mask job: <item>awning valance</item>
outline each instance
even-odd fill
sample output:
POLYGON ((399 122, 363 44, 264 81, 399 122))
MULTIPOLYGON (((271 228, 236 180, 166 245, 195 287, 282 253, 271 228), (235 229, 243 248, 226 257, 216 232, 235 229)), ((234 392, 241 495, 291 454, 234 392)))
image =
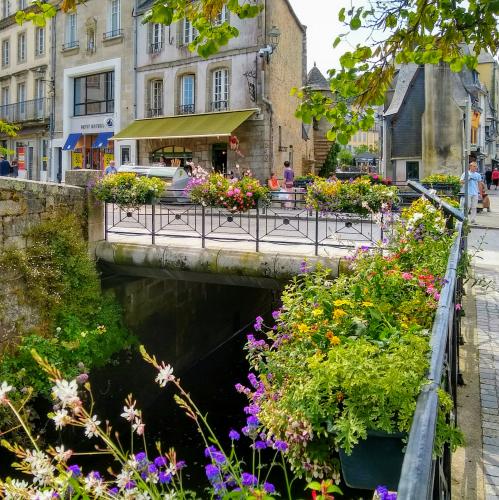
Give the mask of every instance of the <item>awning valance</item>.
POLYGON ((92 148, 104 148, 106 147, 109 140, 114 134, 113 132, 100 132, 92 145, 92 148))
POLYGON ((62 149, 66 151, 74 150, 76 146, 76 145, 80 138, 82 134, 80 133, 71 133, 73 134, 69 134, 64 145, 62 149))
POLYGON ((155 139, 178 138, 214 137, 223 136, 230 136, 233 131, 258 110, 256 109, 243 110, 179 116, 136 120, 113 137, 114 140, 135 139, 155 139))

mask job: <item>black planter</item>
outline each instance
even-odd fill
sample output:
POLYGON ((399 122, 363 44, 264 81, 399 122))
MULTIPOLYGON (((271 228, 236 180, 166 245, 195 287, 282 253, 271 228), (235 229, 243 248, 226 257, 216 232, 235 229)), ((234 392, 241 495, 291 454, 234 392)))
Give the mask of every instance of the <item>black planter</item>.
POLYGON ((402 441, 403 434, 388 434, 383 432, 369 431, 367 439, 360 441, 353 449, 349 456, 340 448, 340 458, 343 476, 346 484, 351 488, 372 490, 381 485, 385 486, 390 490, 397 490, 404 456, 403 449, 405 445, 402 441))

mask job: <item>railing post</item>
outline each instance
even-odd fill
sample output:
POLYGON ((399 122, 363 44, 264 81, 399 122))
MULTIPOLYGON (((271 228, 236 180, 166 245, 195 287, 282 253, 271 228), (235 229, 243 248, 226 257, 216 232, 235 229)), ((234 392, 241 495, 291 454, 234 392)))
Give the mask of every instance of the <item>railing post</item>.
POLYGON ((256 252, 259 252, 259 207, 257 202, 256 209, 256 252))
POLYGON ((108 203, 106 202, 104 202, 104 223, 105 239, 107 242, 108 236, 108 203))
MULTIPOLYGON (((155 204, 153 200, 152 205, 152 243, 154 246, 155 242, 155 204)), ((147 217, 147 212, 146 215, 147 217)))
POLYGON ((201 228, 202 234, 201 232, 202 240, 202 247, 204 250, 205 246, 205 207, 206 206, 202 205, 202 215, 201 228))
POLYGON ((319 214, 318 210, 316 210, 315 215, 315 256, 319 255, 318 254, 319 238, 319 214))

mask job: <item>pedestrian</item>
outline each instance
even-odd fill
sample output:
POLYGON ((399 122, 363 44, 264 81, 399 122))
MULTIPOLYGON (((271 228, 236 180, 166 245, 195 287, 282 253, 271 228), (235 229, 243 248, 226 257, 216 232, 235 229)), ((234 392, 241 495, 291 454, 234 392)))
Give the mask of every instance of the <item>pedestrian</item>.
MULTIPOLYGON (((476 162, 470 162, 468 170, 468 187, 467 191, 468 197, 468 206, 470 210, 471 216, 471 223, 476 223, 476 217, 478 200, 479 188, 479 184, 482 180, 481 176, 477 171, 478 168, 476 162)), ((463 173, 460 180, 461 184, 465 184, 466 174, 467 173, 463 173)))
POLYGON ((115 166, 115 162, 116 161, 112 160, 109 162, 109 166, 105 169, 105 175, 107 175, 116 174, 118 171, 116 167, 115 166))
MULTIPOLYGON (((284 161, 284 186, 287 192, 292 194, 288 194, 288 200, 293 200, 294 175, 294 172, 289 161, 284 161)), ((287 202, 286 206, 288 208, 292 207, 292 203, 287 202)))
POLYGON ((496 190, 498 189, 499 181, 499 171, 497 167, 495 167, 492 172, 491 179, 492 177, 492 182, 495 187, 495 191, 496 190))
POLYGON ((269 189, 274 192, 275 191, 279 191, 280 189, 280 184, 275 173, 273 172, 272 171, 271 176, 268 180, 267 184, 269 189))
POLYGON ((492 171, 490 167, 486 169, 485 175, 485 179, 488 191, 489 190, 490 190, 492 182, 492 171))
POLYGON ((482 201, 482 206, 485 211, 486 208, 487 212, 490 212, 490 198, 488 194, 487 193, 486 188, 484 182, 480 181, 479 184, 479 190, 482 201))
POLYGON ((17 178, 18 176, 18 161, 16 157, 14 157, 11 162, 11 168, 10 175, 13 177, 17 178))
POLYGON ((0 176, 9 176, 11 171, 11 166, 9 162, 2 153, 0 156, 0 176))
POLYGON ((159 166, 164 167, 168 166, 167 165, 167 160, 165 156, 163 155, 160 157, 159 166))

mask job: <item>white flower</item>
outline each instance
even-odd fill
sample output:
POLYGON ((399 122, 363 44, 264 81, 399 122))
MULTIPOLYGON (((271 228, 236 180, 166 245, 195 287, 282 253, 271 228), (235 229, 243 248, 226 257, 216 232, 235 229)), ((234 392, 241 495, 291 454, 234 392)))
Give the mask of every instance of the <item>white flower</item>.
POLYGON ((65 380, 58 380, 52 390, 54 397, 59 400, 62 404, 63 408, 67 406, 71 407, 80 403, 77 393, 78 388, 76 379, 69 382, 65 380))
POLYGON ((90 438, 98 436, 98 433, 97 426, 99 426, 101 422, 98 420, 96 415, 93 415, 91 419, 88 419, 85 423, 85 435, 90 438))
POLYGON ((32 494, 30 498, 32 500, 52 500, 54 497, 56 493, 52 490, 45 490, 47 491, 37 492, 32 494))
POLYGON ((135 421, 136 422, 132 425, 132 429, 134 433, 135 432, 140 436, 144 434, 145 426, 145 425, 141 420, 140 418, 136 418, 135 421))
POLYGON ((167 366, 163 361, 162 364, 159 370, 159 372, 155 380, 161 387, 165 387, 168 382, 175 380, 174 376, 173 375, 173 368, 168 364, 167 366))
POLYGON ((166 492, 162 498, 164 500, 174 500, 178 498, 177 494, 174 492, 168 492, 167 494, 166 492))
POLYGON ((116 476, 116 485, 121 489, 125 488, 125 487, 131 480, 131 471, 124 470, 116 476))
POLYGON ((28 465, 33 476, 33 481, 35 484, 46 485, 50 484, 55 468, 51 463, 50 458, 41 451, 31 450, 26 451, 26 457, 23 461, 23 463, 28 465))
POLYGON ((63 409, 56 411, 51 418, 53 419, 56 429, 60 429, 65 426, 65 425, 71 421, 71 419, 68 415, 68 414, 67 410, 63 409))
POLYGON ((101 492, 98 496, 106 490, 103 487, 103 481, 99 474, 92 472, 84 478, 84 488, 88 491, 92 491, 97 494, 97 491, 101 492))
POLYGON ((26 498, 29 498, 30 493, 29 486, 27 482, 23 480, 11 479, 7 479, 7 481, 3 483, 3 487, 1 491, 3 494, 5 500, 18 500, 26 498))
POLYGON ((73 455, 73 451, 70 449, 66 450, 63 444, 62 446, 56 446, 55 449, 56 453, 55 457, 54 457, 57 462, 65 462, 73 455))
POLYGON ((120 416, 124 418, 129 422, 133 422, 136 417, 138 416, 138 412, 135 408, 135 402, 130 406, 124 406, 123 408, 123 412, 120 416))
POLYGON ((6 383, 8 382, 3 381, 0 387, 0 405, 6 405, 8 402, 7 393, 11 391, 14 388, 6 383))

